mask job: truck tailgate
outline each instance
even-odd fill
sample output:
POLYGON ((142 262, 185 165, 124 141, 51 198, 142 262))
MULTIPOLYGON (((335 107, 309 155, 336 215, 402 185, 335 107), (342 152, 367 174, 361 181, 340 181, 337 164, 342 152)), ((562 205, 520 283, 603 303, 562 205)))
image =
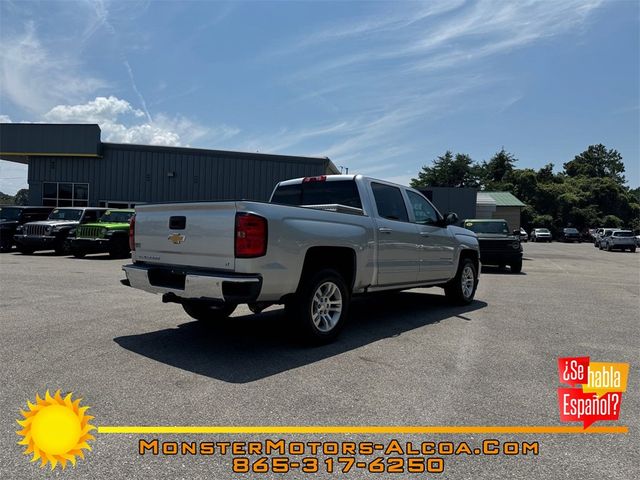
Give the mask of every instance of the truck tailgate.
POLYGON ((136 261, 151 263, 198 267, 233 271, 235 267, 234 240, 236 206, 235 202, 207 202, 205 203, 194 203, 143 205, 136 207, 135 237, 136 249, 133 254, 136 261))

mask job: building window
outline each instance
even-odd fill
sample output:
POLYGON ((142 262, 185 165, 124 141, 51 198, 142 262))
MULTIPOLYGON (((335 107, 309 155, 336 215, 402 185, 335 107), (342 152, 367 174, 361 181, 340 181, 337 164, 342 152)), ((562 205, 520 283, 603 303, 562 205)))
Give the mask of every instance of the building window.
POLYGON ((89 183, 48 182, 43 183, 43 184, 43 192, 42 205, 46 206, 65 207, 84 207, 88 206, 88 201, 89 183))

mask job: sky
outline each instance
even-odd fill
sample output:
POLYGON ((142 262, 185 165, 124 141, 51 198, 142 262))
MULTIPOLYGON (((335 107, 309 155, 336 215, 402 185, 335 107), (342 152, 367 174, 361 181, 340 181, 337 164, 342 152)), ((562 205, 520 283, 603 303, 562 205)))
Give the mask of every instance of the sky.
MULTIPOLYGON (((640 186, 640 2, 633 0, 492 1, 478 0, 341 2, 73 1, 49 2, 2 0, 0 4, 0 122, 99 123, 103 141, 163 145, 330 157, 335 165, 360 173, 405 184, 423 167, 447 150, 468 154, 476 161, 487 160, 503 147, 516 156, 518 168, 539 168, 551 162, 557 169, 592 144, 602 143, 622 153, 629 186, 640 186)), ((11 194, 27 186, 26 166, 0 160, 0 191, 11 194)))

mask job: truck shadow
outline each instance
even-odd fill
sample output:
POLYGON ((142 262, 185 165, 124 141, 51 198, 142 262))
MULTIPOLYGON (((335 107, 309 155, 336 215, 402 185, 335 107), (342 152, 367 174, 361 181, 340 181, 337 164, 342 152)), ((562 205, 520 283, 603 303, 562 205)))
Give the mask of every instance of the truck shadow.
POLYGON ((392 337, 454 317, 473 322, 466 314, 488 306, 485 302, 476 300, 468 306, 450 306, 442 295, 413 292, 402 292, 353 299, 350 309, 350 319, 337 341, 332 344, 312 347, 301 344, 296 338, 281 309, 268 311, 258 315, 235 316, 214 325, 195 321, 183 324, 175 328, 115 338, 115 342, 123 348, 165 364, 230 383, 245 383, 254 381, 346 352, 385 338, 392 337))

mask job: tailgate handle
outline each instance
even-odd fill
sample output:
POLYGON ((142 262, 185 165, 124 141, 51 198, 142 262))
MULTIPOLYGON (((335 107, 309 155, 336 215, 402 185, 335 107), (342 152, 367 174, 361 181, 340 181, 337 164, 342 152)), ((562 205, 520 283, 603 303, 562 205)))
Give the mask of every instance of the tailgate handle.
POLYGON ((172 230, 181 230, 186 228, 186 217, 184 216, 171 216, 169 220, 169 228, 172 230))

